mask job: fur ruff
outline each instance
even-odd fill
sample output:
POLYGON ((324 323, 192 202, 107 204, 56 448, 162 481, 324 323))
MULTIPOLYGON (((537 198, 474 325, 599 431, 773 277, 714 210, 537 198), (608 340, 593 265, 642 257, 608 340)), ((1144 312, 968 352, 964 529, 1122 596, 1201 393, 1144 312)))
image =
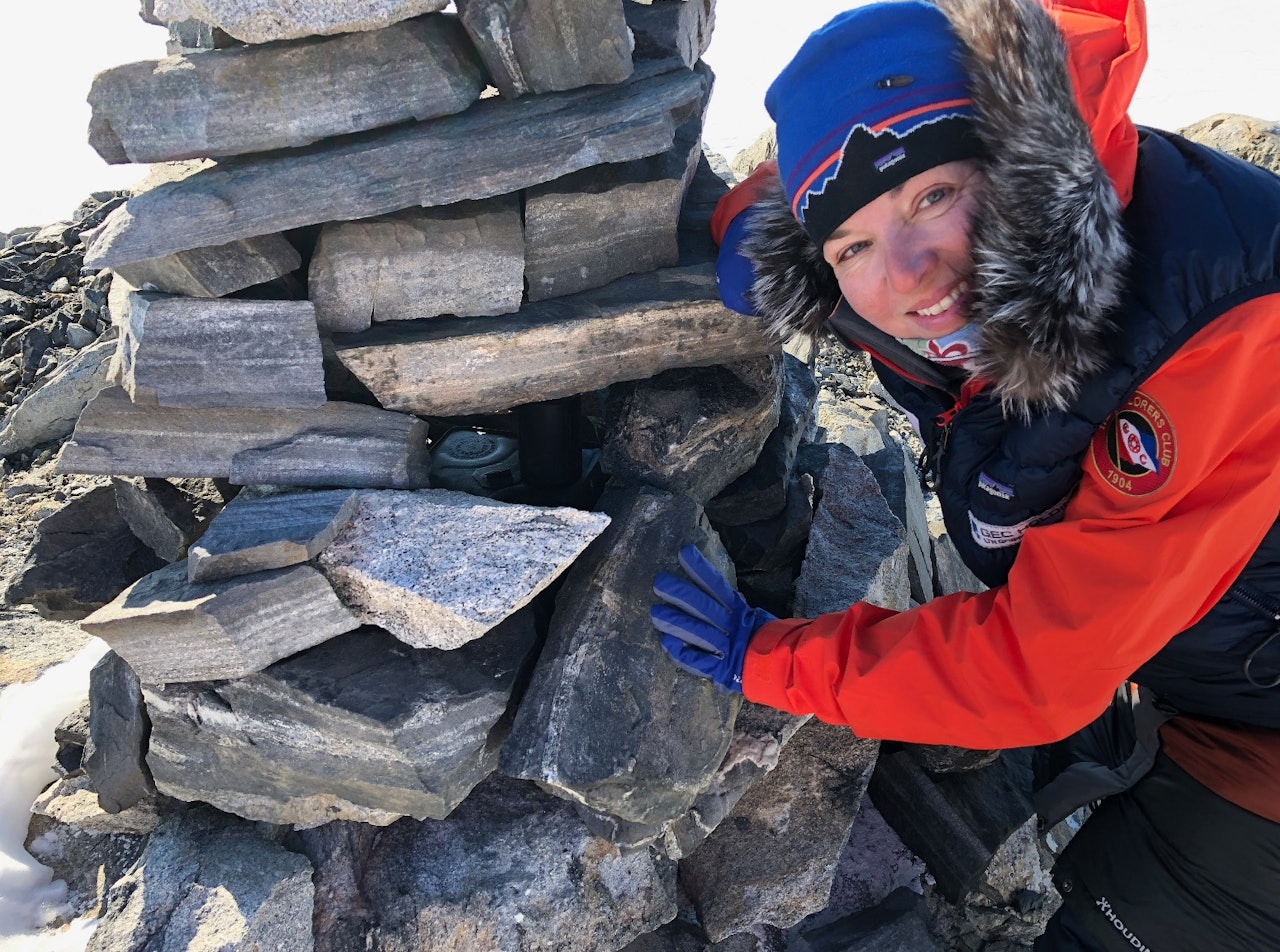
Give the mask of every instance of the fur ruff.
MULTIPOLYGON (((973 227, 974 288, 970 300, 970 318, 981 328, 977 373, 991 380, 1007 414, 1028 417, 1037 410, 1066 408, 1083 379, 1107 363, 1106 334, 1123 293, 1123 275, 1129 254, 1118 198, 1096 155, 1088 127, 1079 114, 1067 70, 1065 41, 1049 13, 1035 0, 934 0, 950 19, 965 47, 979 134, 986 148, 984 200, 973 227)), ((780 181, 751 228, 742 248, 757 270, 750 297, 775 331, 818 335, 839 298, 838 287, 819 250, 791 214, 780 181)))

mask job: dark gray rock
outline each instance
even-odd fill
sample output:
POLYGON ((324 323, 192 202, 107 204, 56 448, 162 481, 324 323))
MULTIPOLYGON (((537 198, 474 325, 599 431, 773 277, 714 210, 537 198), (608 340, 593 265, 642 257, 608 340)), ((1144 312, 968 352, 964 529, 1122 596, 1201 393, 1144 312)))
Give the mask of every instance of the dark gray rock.
POLYGON ((201 536, 207 524, 198 517, 200 501, 186 494, 171 482, 159 479, 133 479, 112 477, 112 485, 116 494, 117 506, 132 532, 165 562, 173 562, 186 558, 189 546, 201 536))
POLYGON ((821 479, 821 493, 800 575, 797 580, 795 610, 800 617, 815 617, 826 612, 839 611, 861 600, 899 611, 910 608, 909 551, 903 526, 888 508, 874 476, 856 453, 841 444, 830 447, 829 458, 821 479))
POLYGON ((298 566, 208 583, 189 584, 186 563, 173 563, 147 576, 81 622, 84 630, 105 640, 147 684, 241 677, 256 672, 276 661, 360 626, 359 619, 340 603, 324 576, 309 566, 298 566))
POLYGON ((701 155, 701 118, 680 126, 673 149, 659 155, 627 163, 591 167, 525 192, 525 272, 530 302, 558 297, 602 286, 622 276, 674 266, 679 263, 678 228, 682 200, 701 155))
POLYGON ((381 630, 366 627, 278 663, 257 674, 237 680, 144 688, 152 729, 148 762, 159 790, 178 799, 203 801, 246 818, 309 827, 345 818, 383 826, 403 816, 444 818, 493 769, 509 722, 503 718, 536 644, 531 616, 523 612, 480 639, 453 651, 409 648, 381 630))
POLYGON ((786 506, 781 513, 771 518, 743 525, 719 527, 719 533, 724 545, 740 571, 747 573, 768 573, 787 568, 793 579, 809 537, 813 518, 814 489, 812 477, 803 472, 787 486, 786 506))
POLYGON ((862 460, 874 474, 890 510, 904 527, 911 557, 909 565, 912 599, 920 604, 930 600, 937 594, 933 587, 933 570, 932 541, 919 472, 905 445, 885 431, 882 435, 885 447, 877 452, 861 454, 862 460))
POLYGON ((826 906, 839 857, 859 809, 880 743, 858 739, 846 728, 811 720, 796 733, 782 752, 778 766, 745 794, 728 817, 694 853, 680 861, 680 881, 693 903, 709 938, 714 942, 764 923, 785 927, 826 906))
POLYGON ((536 97, 521 103, 486 98, 459 115, 326 141, 301 150, 286 150, 230 160, 132 197, 92 237, 84 261, 87 267, 114 266, 332 220, 357 220, 418 205, 435 206, 505 194, 596 164, 627 161, 671 149, 676 127, 699 112, 710 78, 706 71, 637 74, 631 82, 536 97), (520 160, 513 163, 503 143, 520 142, 520 160))
POLYGON ((314 306, 308 301, 266 301, 194 298, 134 292, 127 310, 112 316, 121 333, 119 380, 135 405, 171 407, 316 408, 325 404, 322 356, 314 306))
MULTIPOLYGON (((359 880, 364 914, 374 921, 369 931, 381 952, 416 952, 421 949, 455 949, 470 952, 503 952, 520 949, 572 952, 588 949, 618 949, 676 916, 674 863, 655 859, 647 849, 626 854, 607 841, 591 835, 568 804, 525 783, 496 776, 479 785, 446 821, 402 822, 387 828, 363 863, 359 880)), ((320 920, 331 920, 321 900, 320 920)), ((344 949, 365 948, 364 942, 344 949)))
POLYGON ((257 834, 252 825, 199 807, 165 817, 154 831, 136 866, 110 888, 106 909, 85 948, 90 952, 118 952, 123 949, 149 948, 158 950, 214 948, 271 949, 280 952, 312 952, 311 910, 314 895, 310 862, 257 834))
POLYGON ((316 557, 350 519, 356 508, 357 494, 350 489, 300 493, 287 493, 252 498, 238 497, 213 519, 207 530, 187 554, 188 580, 193 583, 213 581, 307 562, 316 557))
POLYGON ((150 726, 138 677, 118 654, 108 651, 90 672, 89 693, 89 737, 84 752, 83 767, 91 780, 101 809, 112 814, 127 810, 155 793, 155 786, 145 760, 149 742, 150 726))
POLYGON ((363 131, 412 119, 424 120, 459 112, 477 99, 483 87, 478 59, 458 21, 451 16, 429 16, 375 30, 296 42, 234 48, 121 65, 101 72, 94 79, 88 98, 92 111, 88 142, 107 163, 147 163, 206 156, 227 156, 307 145, 320 139, 363 131))
POLYGON ((663 270, 622 278, 602 288, 525 306, 516 317, 445 319, 378 326, 362 334, 335 338, 337 358, 372 392, 383 407, 429 416, 490 412, 590 392, 624 380, 640 380, 671 368, 722 364, 770 353, 777 345, 761 328, 758 319, 731 312, 720 303, 712 264, 695 267, 663 270))
POLYGON ((715 0, 683 0, 683 2, 625 3, 626 20, 636 41, 633 56, 637 59, 663 58, 675 55, 688 67, 692 68, 701 58, 711 41, 715 22, 715 0))
POLYGON ((805 949, 814 952, 941 952, 941 948, 930 934, 927 909, 921 895, 902 886, 874 908, 823 925, 801 933, 805 949))
POLYGON ((573 566, 559 594, 547 642, 501 758, 502 772, 530 779, 567 798, 630 823, 659 825, 683 816, 714 776, 728 751, 740 699, 676 667, 664 651, 648 617, 655 571, 679 571, 675 555, 683 543, 698 544, 723 571, 732 571, 694 501, 652 490, 609 488, 598 504, 614 521, 573 566))
POLYGON ((632 74, 631 46, 622 0, 458 0, 457 7, 462 21, 484 60, 492 84, 506 97, 571 89, 590 84, 611 84, 623 81, 632 74))
POLYGON ((80 619, 114 599, 124 588, 165 564, 135 537, 117 508, 113 488, 101 485, 72 500, 39 524, 24 566, 10 582, 4 597, 9 605, 33 605, 43 617, 61 620, 80 619))
POLYGON ((766 357, 706 368, 670 370, 643 381, 612 386, 605 402, 606 437, 602 452, 603 470, 618 479, 650 485, 706 503, 750 468, 778 421, 782 384, 780 351, 766 357))
POLYGON ((308 286, 321 330, 328 332, 360 332, 372 323, 444 316, 495 316, 519 311, 524 287, 525 253, 518 194, 473 202, 461 202, 439 208, 406 210, 393 215, 353 222, 327 223, 322 229, 310 264, 308 286))
POLYGON ((818 390, 817 383, 809 366, 792 355, 784 353, 782 399, 777 427, 770 434, 752 467, 708 502, 706 508, 708 517, 717 530, 760 522, 781 514, 787 507, 793 467, 799 446, 813 412, 818 390))
POLYGON ((58 462, 58 472, 165 477, 207 477, 229 479, 238 485, 333 486, 411 488, 426 485, 429 472, 426 423, 409 416, 359 404, 330 402, 316 409, 272 410, 267 409, 136 407, 120 387, 102 391, 82 413, 71 441, 64 446, 58 462))
POLYGON ((117 266, 113 270, 122 280, 135 288, 194 297, 214 298, 275 280, 296 270, 301 265, 301 256, 291 243, 278 233, 236 240, 222 245, 184 250, 166 256, 117 266))

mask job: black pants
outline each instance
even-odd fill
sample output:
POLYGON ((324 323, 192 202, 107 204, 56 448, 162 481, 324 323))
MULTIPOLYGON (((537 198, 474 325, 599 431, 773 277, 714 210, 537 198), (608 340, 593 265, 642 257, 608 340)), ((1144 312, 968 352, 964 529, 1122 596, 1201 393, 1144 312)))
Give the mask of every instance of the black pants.
POLYGON ((1150 771, 1129 790, 1104 799, 1066 849, 1053 873, 1065 903, 1034 947, 1037 952, 1257 952, 1280 949, 1280 826, 1221 799, 1160 753, 1150 771))

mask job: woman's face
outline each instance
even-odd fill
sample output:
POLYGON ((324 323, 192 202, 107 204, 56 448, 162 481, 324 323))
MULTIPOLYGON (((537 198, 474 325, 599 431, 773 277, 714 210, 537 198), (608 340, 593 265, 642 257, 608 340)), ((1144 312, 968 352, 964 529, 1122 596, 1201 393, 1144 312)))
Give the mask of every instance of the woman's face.
POLYGON ((843 295, 851 307, 871 324, 894 337, 932 339, 954 333, 968 322, 968 293, 972 267, 969 229, 983 180, 980 164, 969 159, 936 166, 882 195, 850 216, 823 244, 823 257, 833 267, 843 295))

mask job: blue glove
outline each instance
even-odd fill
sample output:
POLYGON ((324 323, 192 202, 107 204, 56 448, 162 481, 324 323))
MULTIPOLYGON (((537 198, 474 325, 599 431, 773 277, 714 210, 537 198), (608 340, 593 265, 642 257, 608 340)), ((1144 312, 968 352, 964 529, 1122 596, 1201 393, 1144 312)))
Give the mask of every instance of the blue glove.
POLYGON ((742 597, 693 545, 685 545, 679 553, 679 563, 695 584, 661 571, 654 579, 654 593, 662 602, 651 607, 652 624, 663 634, 662 644, 677 665, 693 674, 708 678, 725 689, 740 692, 744 659, 749 640, 760 627, 776 617, 763 610, 750 608, 742 597))

